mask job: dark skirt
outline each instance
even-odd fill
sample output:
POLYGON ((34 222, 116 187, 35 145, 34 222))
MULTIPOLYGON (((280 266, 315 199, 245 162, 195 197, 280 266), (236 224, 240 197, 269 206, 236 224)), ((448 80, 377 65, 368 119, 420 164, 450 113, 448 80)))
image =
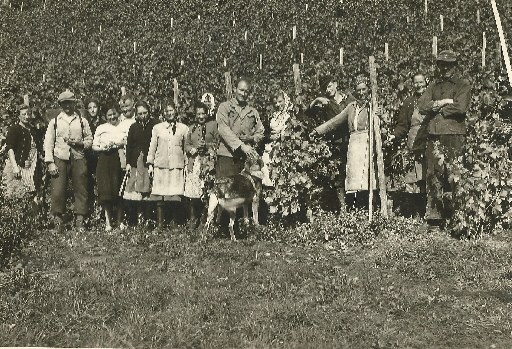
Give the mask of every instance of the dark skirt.
POLYGON ((108 201, 115 201, 119 199, 119 191, 122 180, 122 170, 119 155, 117 150, 112 150, 108 152, 101 152, 98 156, 96 171, 96 176, 98 195, 98 201, 101 203, 108 201))

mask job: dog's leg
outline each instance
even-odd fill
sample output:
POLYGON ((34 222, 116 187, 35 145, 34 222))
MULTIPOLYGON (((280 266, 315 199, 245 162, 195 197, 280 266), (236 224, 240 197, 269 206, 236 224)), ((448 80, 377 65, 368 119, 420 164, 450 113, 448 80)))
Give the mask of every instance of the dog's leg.
POLYGON ((259 207, 259 197, 255 197, 252 203, 252 207, 253 221, 254 225, 259 225, 259 211, 258 213, 259 207))
POLYGON ((244 203, 243 206, 243 214, 244 224, 248 225, 249 221, 248 214, 249 216, 249 208, 248 203, 244 203))
POLYGON ((221 222, 221 218, 223 210, 223 209, 221 205, 218 205, 217 208, 217 213, 216 222, 219 226, 221 222))
POLYGON ((229 230, 232 242, 237 240, 234 233, 234 226, 236 218, 236 208, 232 209, 229 209, 228 212, 230 217, 229 226, 229 230))
POLYGON ((208 206, 207 219, 204 227, 202 239, 204 240, 205 238, 210 225, 214 217, 215 211, 218 205, 218 200, 217 196, 213 193, 211 194, 210 194, 208 206))

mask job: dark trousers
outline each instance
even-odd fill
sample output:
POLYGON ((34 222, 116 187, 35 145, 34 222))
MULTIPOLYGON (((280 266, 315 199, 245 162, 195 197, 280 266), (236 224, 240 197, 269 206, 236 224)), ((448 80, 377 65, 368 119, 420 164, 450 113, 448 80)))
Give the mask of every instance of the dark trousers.
POLYGON ((229 176, 233 176, 241 173, 242 169, 244 168, 245 160, 244 158, 238 157, 217 156, 216 169, 216 178, 226 177, 229 176))
POLYGON ((425 217, 428 220, 443 220, 451 217, 452 213, 451 197, 454 190, 455 183, 450 178, 450 170, 443 164, 439 164, 439 159, 434 154, 434 143, 438 141, 445 156, 444 163, 449 162, 462 154, 465 137, 464 135, 428 135, 426 147, 426 164, 425 173, 427 196, 427 203, 425 217))
POLYGON ((88 201, 88 184, 87 159, 78 159, 62 160, 55 157, 54 160, 59 172, 58 176, 52 178, 51 183, 52 214, 64 214, 66 207, 66 201, 67 181, 71 178, 75 200, 74 205, 75 213, 79 215, 85 215, 88 211, 88 201))

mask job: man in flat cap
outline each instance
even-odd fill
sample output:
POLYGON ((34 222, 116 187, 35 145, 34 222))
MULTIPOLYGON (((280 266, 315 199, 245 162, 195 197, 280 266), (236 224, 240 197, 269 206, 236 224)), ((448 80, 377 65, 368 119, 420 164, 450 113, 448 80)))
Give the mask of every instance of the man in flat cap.
MULTIPOLYGON (((322 95, 311 102, 309 107, 305 112, 306 116, 314 120, 314 127, 318 126, 326 122, 342 112, 348 104, 357 101, 349 91, 341 92, 338 88, 338 84, 330 74, 319 78, 320 92, 322 95)), ((341 211, 346 210, 345 191, 346 163, 348 146, 349 130, 347 124, 343 124, 328 133, 325 137, 332 142, 333 147, 331 147, 333 161, 337 159, 340 163, 339 170, 339 174, 335 180, 335 185, 341 211)))
POLYGON ((449 180, 450 174, 446 166, 440 164, 434 153, 436 141, 446 150, 445 161, 450 161, 461 155, 465 139, 466 127, 465 123, 466 115, 471 98, 471 87, 469 81, 455 77, 458 61, 455 53, 449 49, 441 52, 437 58, 438 78, 429 85, 418 101, 418 107, 421 114, 425 115, 426 147, 426 176, 427 204, 425 218, 434 231, 452 215, 451 201, 446 194, 453 192, 454 182, 449 180))
POLYGON ((62 110, 56 117, 49 122, 44 139, 45 162, 48 166, 48 171, 52 177, 51 184, 51 211, 55 218, 55 227, 57 231, 61 231, 63 227, 62 217, 66 207, 66 192, 68 178, 72 179, 75 200, 74 205, 76 217, 76 228, 80 231, 84 230, 84 216, 87 212, 87 201, 88 197, 87 184, 88 179, 87 172, 87 162, 83 150, 91 148, 93 138, 91 132, 88 121, 76 111, 76 100, 73 93, 67 90, 59 95, 58 102, 62 110))

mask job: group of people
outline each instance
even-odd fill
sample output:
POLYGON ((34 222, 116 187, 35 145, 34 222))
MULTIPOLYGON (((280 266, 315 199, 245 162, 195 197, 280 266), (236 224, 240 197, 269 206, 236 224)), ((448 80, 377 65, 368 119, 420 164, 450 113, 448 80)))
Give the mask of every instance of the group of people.
MULTIPOLYGON (((136 101, 133 96, 124 95, 118 103, 108 103, 104 108, 104 120, 99 119, 100 103, 95 99, 85 100, 86 118, 77 111, 77 101, 71 91, 65 91, 57 98, 61 112, 49 121, 41 147, 37 147, 37 141, 30 122, 32 116, 28 105, 19 106, 19 123, 10 128, 5 142, 8 156, 4 170, 5 196, 19 196, 21 192, 34 194, 38 186, 35 174, 43 159, 51 179, 51 212, 54 217, 56 229, 61 230, 66 207, 67 181, 72 180, 74 198, 75 224, 78 230, 84 230, 84 218, 91 210, 90 200, 95 198, 105 213, 105 229, 124 228, 126 224, 126 211, 132 210, 138 225, 148 221, 152 212, 156 211, 156 229, 163 228, 167 216, 174 222, 185 212, 183 202, 187 202, 191 225, 197 225, 203 208, 204 180, 201 174, 209 154, 215 149, 215 173, 218 178, 241 173, 246 157, 261 157, 265 163, 263 185, 273 187, 268 168, 272 162, 272 150, 282 138, 290 119, 294 116, 294 107, 288 95, 280 90, 274 97, 276 110, 269 119, 270 132, 265 133, 265 128, 257 110, 248 103, 251 81, 243 77, 234 82, 234 97, 216 107, 213 95, 207 93, 194 106, 195 120, 190 126, 180 122, 176 106, 171 98, 162 102, 162 115, 156 118, 150 105, 144 101, 136 101)), ((426 200, 418 197, 418 202, 425 202, 425 218, 435 227, 450 215, 445 193, 453 189, 446 169, 434 156, 434 146, 439 143, 449 149, 448 158, 458 156, 464 143, 465 117, 471 96, 470 82, 456 78, 457 57, 453 51, 442 51, 437 58, 439 77, 426 88, 426 77, 419 72, 412 77, 414 92, 403 104, 394 133, 388 137, 391 142, 406 137, 414 166, 406 178, 406 190, 414 195, 426 195, 426 200)), ((375 161, 369 159, 369 119, 372 114, 368 78, 360 74, 355 80, 353 92, 340 90, 333 76, 321 76, 319 83, 321 94, 302 112, 316 124, 310 135, 314 137, 327 137, 331 142, 332 153, 340 165, 336 188, 341 210, 367 198, 369 188, 377 189, 380 183, 369 175, 375 161)))

